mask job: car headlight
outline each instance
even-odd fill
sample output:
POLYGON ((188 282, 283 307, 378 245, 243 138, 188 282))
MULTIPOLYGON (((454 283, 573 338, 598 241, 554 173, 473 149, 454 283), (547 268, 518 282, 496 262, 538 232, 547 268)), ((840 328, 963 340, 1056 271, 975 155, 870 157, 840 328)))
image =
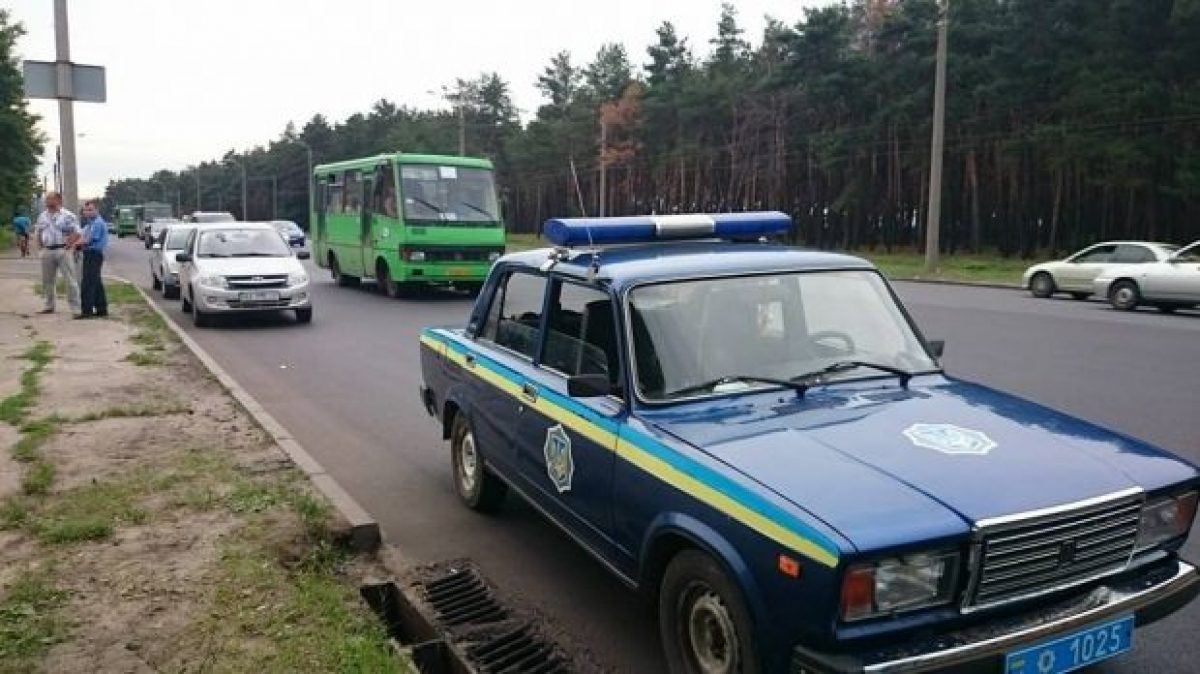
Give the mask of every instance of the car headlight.
POLYGON ((959 554, 952 550, 901 556, 850 566, 844 576, 841 595, 841 612, 843 620, 849 622, 948 603, 952 600, 957 582, 959 567, 959 554))
POLYGON ((303 284, 308 282, 308 277, 306 273, 302 271, 289 273, 287 281, 289 286, 294 286, 303 284))
POLYGON ((497 261, 501 257, 502 253, 499 251, 493 251, 488 254, 488 261, 493 263, 497 261))
POLYGON ((1194 490, 1181 495, 1158 499, 1147 503, 1142 509, 1139 524, 1138 534, 1135 547, 1139 551, 1144 550, 1185 535, 1189 532, 1196 512, 1199 494, 1194 490))
POLYGON ((198 285, 214 288, 222 289, 227 288, 227 283, 224 276, 217 274, 209 274, 201 276, 197 279, 198 285))
POLYGON ((406 256, 407 260, 411 262, 424 262, 426 259, 426 255, 424 251, 415 251, 411 250, 406 252, 406 256))

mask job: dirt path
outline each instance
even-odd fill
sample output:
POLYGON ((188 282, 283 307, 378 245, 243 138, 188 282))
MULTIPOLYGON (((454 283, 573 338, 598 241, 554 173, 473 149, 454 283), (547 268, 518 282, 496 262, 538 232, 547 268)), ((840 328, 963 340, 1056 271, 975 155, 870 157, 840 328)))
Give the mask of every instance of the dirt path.
POLYGON ((72 321, 67 313, 36 315, 40 303, 30 280, 0 277, 0 573, 0 671, 405 671, 408 667, 390 651, 384 631, 355 594, 360 580, 387 575, 375 560, 350 556, 337 543, 338 527, 327 506, 276 446, 198 365, 130 287, 110 286, 111 320, 72 321))

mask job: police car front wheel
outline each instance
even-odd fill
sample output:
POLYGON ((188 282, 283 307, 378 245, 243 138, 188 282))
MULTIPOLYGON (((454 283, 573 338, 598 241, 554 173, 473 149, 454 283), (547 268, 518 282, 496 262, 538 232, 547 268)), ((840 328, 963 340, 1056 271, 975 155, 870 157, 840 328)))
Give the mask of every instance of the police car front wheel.
POLYGON ((500 506, 506 494, 506 485, 486 469, 483 458, 468 420, 463 414, 457 414, 452 422, 451 445, 454 480, 457 492, 462 500, 469 508, 483 512, 492 512, 500 506))
POLYGON ((741 593, 716 560, 699 550, 684 550, 671 560, 663 577, 659 595, 659 613, 660 633, 670 671, 677 674, 749 674, 758 671, 758 656, 753 640, 752 623, 741 593))

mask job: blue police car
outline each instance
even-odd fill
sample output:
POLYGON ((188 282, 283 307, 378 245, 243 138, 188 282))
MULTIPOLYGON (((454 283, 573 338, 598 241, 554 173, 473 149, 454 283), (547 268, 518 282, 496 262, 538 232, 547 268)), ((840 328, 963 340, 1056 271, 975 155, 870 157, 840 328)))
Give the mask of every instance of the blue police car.
POLYGON ((490 511, 512 490, 535 506, 624 582, 655 597, 665 658, 673 672, 899 672, 982 668, 1013 673, 1061 673, 1122 654, 1137 645, 1136 629, 1185 605, 1200 589, 1195 568, 1177 556, 1193 522, 1200 477, 1195 467, 1154 447, 1004 393, 948 377, 939 366, 941 344, 925 340, 877 269, 857 257, 792 249, 759 240, 789 229, 785 214, 758 213, 627 218, 550 220, 544 231, 556 248, 510 254, 496 262, 466 326, 422 332, 423 403, 449 439, 456 487, 467 507, 490 511))

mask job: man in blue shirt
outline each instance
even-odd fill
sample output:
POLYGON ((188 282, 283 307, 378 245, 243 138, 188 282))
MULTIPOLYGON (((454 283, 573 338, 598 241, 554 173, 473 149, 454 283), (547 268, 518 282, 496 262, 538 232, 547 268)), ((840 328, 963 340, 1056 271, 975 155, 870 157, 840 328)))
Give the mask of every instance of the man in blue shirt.
POLYGON ((28 216, 22 213, 17 213, 12 222, 22 257, 27 257, 29 253, 29 230, 32 224, 28 216))
POLYGON ((81 312, 76 318, 104 317, 108 315, 107 299, 101 276, 104 254, 108 241, 108 232, 107 223, 99 216, 97 200, 88 200, 84 205, 81 212, 83 223, 83 232, 80 244, 83 254, 81 286, 81 312))

